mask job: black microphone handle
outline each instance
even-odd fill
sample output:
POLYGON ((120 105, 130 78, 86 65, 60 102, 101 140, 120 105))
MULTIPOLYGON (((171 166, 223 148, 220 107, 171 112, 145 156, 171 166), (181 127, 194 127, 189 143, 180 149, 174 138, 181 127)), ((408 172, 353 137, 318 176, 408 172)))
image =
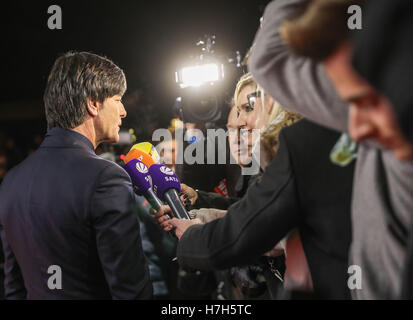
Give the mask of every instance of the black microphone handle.
MULTIPOLYGON (((150 188, 144 192, 143 193, 143 194, 145 198, 150 204, 152 208, 158 211, 161 206, 163 205, 162 201, 158 198, 152 189, 153 188, 150 188)), ((177 238, 174 231, 172 230, 167 233, 171 234, 169 235, 176 239, 177 238)), ((169 218, 167 219, 171 219, 170 215, 166 214, 166 216, 169 218)))
POLYGON ((164 194, 164 198, 165 200, 169 205, 175 217, 179 219, 186 219, 190 220, 190 217, 188 213, 182 203, 180 199, 176 189, 168 189, 164 194))
MULTIPOLYGON (((151 207, 157 211, 158 211, 163 204, 163 203, 156 195, 152 189, 153 188, 150 188, 144 192, 143 193, 144 196, 151 206, 151 207)), ((166 214, 166 216, 169 218, 167 219, 171 219, 170 215, 166 214)))
POLYGON ((143 193, 144 196, 148 202, 149 202, 153 209, 158 210, 163 204, 159 198, 156 195, 152 189, 153 188, 150 188, 144 192, 143 193))

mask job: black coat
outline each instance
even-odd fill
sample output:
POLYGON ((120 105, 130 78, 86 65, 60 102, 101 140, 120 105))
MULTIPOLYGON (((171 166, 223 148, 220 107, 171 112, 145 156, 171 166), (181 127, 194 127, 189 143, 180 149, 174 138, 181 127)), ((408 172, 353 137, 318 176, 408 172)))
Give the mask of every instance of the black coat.
POLYGON ((305 120, 303 120, 283 130, 279 137, 279 149, 277 155, 267 168, 261 180, 249 188, 245 197, 230 207, 226 216, 204 225, 191 226, 184 234, 179 242, 177 254, 179 263, 183 266, 206 270, 228 268, 232 266, 246 264, 268 251, 294 228, 298 227, 310 269, 316 295, 322 298, 335 298, 342 299, 349 298, 349 291, 347 285, 347 259, 351 236, 350 211, 352 181, 354 164, 341 168, 329 161, 329 153, 339 137, 339 134, 305 120))
POLYGON ((70 130, 55 128, 50 130, 40 148, 31 156, 11 171, 2 183, 0 193, 0 226, 5 258, 5 287, 6 299, 100 299, 109 298, 120 299, 151 298, 152 292, 146 259, 143 254, 138 221, 133 213, 134 199, 130 179, 124 170, 115 163, 101 159, 94 152, 92 143, 82 135, 70 130), (48 280, 52 275, 48 273, 48 269, 52 264, 61 267, 62 289, 49 289, 48 280))

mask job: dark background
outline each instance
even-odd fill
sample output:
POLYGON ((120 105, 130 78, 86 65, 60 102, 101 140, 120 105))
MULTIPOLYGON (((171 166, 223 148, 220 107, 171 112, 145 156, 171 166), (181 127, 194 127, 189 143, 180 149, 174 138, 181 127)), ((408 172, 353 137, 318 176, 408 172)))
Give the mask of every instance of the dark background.
POLYGON ((178 63, 185 60, 193 49, 197 40, 205 34, 216 34, 216 51, 224 54, 239 50, 243 56, 251 44, 259 24, 259 19, 268 0, 243 1, 179 1, 132 1, 128 0, 112 1, 8 1, 1 4, 1 59, 0 130, 21 140, 33 132, 44 133, 46 129, 42 101, 42 96, 48 74, 55 59, 61 54, 69 50, 82 51, 89 51, 109 57, 125 71, 128 83, 127 95, 133 92, 150 104, 161 125, 166 127, 172 115, 171 108, 177 94, 174 79, 174 72, 178 63), (62 30, 50 30, 47 26, 47 21, 50 16, 47 12, 48 7, 55 4, 62 8, 62 30))

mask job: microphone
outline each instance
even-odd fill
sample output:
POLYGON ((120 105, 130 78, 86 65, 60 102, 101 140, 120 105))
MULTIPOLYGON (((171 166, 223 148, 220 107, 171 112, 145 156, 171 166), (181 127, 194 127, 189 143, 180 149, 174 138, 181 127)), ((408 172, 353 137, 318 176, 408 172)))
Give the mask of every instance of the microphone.
POLYGON ((136 144, 131 148, 133 149, 137 149, 142 151, 145 152, 150 155, 155 162, 155 163, 159 163, 160 159, 160 157, 156 149, 151 143, 147 142, 143 142, 136 144))
POLYGON ((131 161, 131 160, 136 159, 140 161, 144 164, 149 168, 151 165, 155 164, 155 162, 151 156, 145 152, 141 150, 137 149, 131 149, 125 157, 123 161, 126 164, 131 161))
POLYGON ((151 184, 151 176, 150 178, 148 167, 143 163, 137 159, 132 159, 124 165, 124 168, 129 175, 135 188, 141 193, 155 210, 159 210, 160 206, 164 204, 161 201, 156 195, 152 189, 151 184))
POLYGON ((190 220, 189 215, 182 203, 180 199, 178 194, 181 190, 180 182, 178 178, 175 173, 171 169, 164 165, 160 164, 153 164, 149 169, 149 173, 152 178, 153 188, 154 191, 158 197, 168 203, 175 217, 181 219, 186 219, 190 220))
POLYGON ((133 159, 137 159, 144 163, 148 168, 152 165, 156 163, 159 163, 160 158, 158 153, 154 147, 148 142, 142 142, 144 143, 139 143, 134 145, 130 150, 123 160, 125 164, 132 160, 133 159))

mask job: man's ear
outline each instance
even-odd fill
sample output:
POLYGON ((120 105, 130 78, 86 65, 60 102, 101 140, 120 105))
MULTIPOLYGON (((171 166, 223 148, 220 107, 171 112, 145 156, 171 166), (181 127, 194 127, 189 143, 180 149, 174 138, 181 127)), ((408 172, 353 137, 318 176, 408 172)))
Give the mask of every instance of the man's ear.
POLYGON ((95 118, 98 114, 100 109, 100 105, 98 101, 87 98, 86 101, 87 110, 89 114, 92 118, 95 118))

